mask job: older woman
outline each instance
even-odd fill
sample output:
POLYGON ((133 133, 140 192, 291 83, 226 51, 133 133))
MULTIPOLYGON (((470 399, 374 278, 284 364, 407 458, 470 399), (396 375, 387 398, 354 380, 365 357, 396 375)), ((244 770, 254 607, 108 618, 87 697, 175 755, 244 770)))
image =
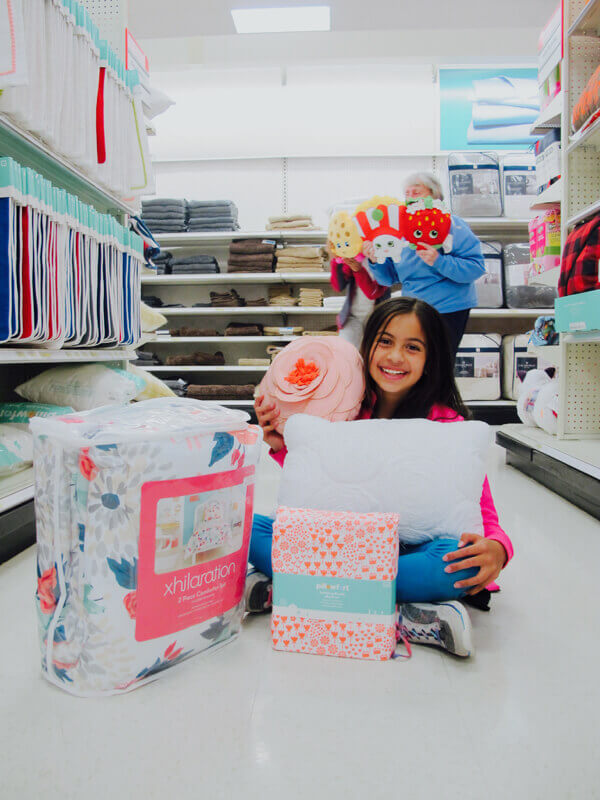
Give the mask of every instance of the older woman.
MULTIPOLYGON (((477 303, 474 283, 485 271, 485 265, 479 241, 464 220, 452 214, 452 250, 445 255, 426 243, 421 245, 417 251, 405 247, 398 262, 389 259, 383 264, 374 263, 375 253, 372 243, 365 243, 363 250, 370 262, 369 266, 376 281, 381 285, 392 285, 401 282, 403 295, 420 298, 436 308, 444 318, 449 333, 452 351, 455 355, 468 321, 470 311, 477 303)), ((404 191, 407 204, 429 197, 443 201, 443 192, 440 182, 430 173, 420 172, 409 175, 404 183, 404 191)))

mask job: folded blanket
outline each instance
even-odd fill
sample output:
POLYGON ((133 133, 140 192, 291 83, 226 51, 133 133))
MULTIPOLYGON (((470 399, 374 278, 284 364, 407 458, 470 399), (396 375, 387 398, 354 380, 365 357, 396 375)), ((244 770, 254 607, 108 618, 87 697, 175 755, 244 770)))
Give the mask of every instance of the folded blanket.
POLYGON ((268 218, 268 223, 283 223, 299 221, 309 221, 312 225, 312 219, 311 215, 305 214, 284 214, 286 215, 270 216, 268 218))
POLYGON ((539 137, 530 135, 530 125, 526 124, 499 126, 494 127, 476 128, 472 121, 467 131, 467 140, 468 144, 486 145, 499 144, 532 144, 536 142, 539 137))
POLYGON ((216 385, 212 384, 200 385, 190 384, 187 388, 186 396, 198 399, 253 399, 256 386, 252 384, 240 385, 232 384, 216 385))
POLYGON ((207 263, 218 263, 216 258, 214 256, 206 254, 196 254, 188 256, 173 258, 173 264, 182 265, 188 264, 207 263))
POLYGON ((262 325, 250 323, 241 323, 235 322, 229 324, 225 330, 225 336, 263 336, 263 330, 262 325))
POLYGON ((326 329, 319 331, 304 331, 303 334, 305 336, 337 336, 339 331, 335 330, 326 329))
POLYGON ((273 264, 273 256, 268 253, 242 254, 234 253, 230 253, 228 261, 233 264, 240 265, 257 263, 264 264, 262 263, 273 264))
POLYGON ((217 208, 237 208, 234 202, 230 200, 207 200, 201 201, 195 200, 186 201, 188 209, 217 208))
POLYGON ((273 272, 273 265, 254 264, 242 265, 228 264, 228 272, 233 273, 256 273, 273 272))
POLYGON ((245 299, 239 295, 235 289, 232 289, 228 292, 219 293, 214 291, 210 291, 210 297, 211 305, 226 304, 241 306, 245 305, 245 299))
POLYGON ((325 271, 323 266, 319 266, 319 267, 311 265, 310 266, 300 265, 278 264, 275 271, 279 273, 290 272, 304 272, 319 273, 325 271))
POLYGON ((506 105, 500 105, 485 103, 473 103, 472 108, 472 120, 475 128, 484 127, 521 124, 534 122, 537 117, 538 113, 537 109, 506 105))
POLYGON ((213 354, 199 351, 191 354, 186 354, 172 355, 167 357, 166 362, 167 366, 202 365, 208 365, 212 366, 217 365, 221 366, 225 364, 224 355, 220 350, 213 354))
POLYGON ((144 199, 142 202, 142 208, 151 207, 155 207, 165 205, 172 205, 185 208, 186 206, 186 200, 181 198, 152 198, 148 199, 144 199))
POLYGON ((188 265, 174 266, 170 265, 165 268, 167 274, 216 274, 220 273, 220 269, 218 265, 209 265, 204 263, 197 265, 188 265))
POLYGON ((290 222, 268 223, 265 227, 266 230, 273 230, 296 229, 310 229, 314 231, 315 227, 311 221, 298 221, 296 222, 290 222))
POLYGON ((275 243, 250 239, 251 240, 238 240, 231 242, 229 249, 230 253, 241 254, 270 254, 274 253, 276 247, 275 243))
POLYGON ((324 248, 320 246, 291 246, 289 247, 283 247, 278 249, 276 253, 278 257, 283 257, 285 258, 290 257, 294 259, 301 259, 306 258, 310 259, 322 257, 324 248))
POLYGON ((299 326, 282 327, 272 326, 264 326, 264 336, 283 336, 300 335, 304 331, 303 327, 299 326))
POLYGON ((269 358, 238 358, 238 366, 269 366, 271 362, 269 358))
POLYGON ((223 216, 197 217, 188 217, 188 221, 190 225, 199 226, 203 225, 212 226, 222 223, 229 224, 237 222, 237 219, 229 215, 223 216))
POLYGON ((232 231, 239 230, 239 224, 236 222, 227 221, 219 222, 203 222, 193 221, 187 224, 187 229, 192 232, 213 231, 232 231))
POLYGON ((175 337, 216 337, 222 335, 215 329, 201 328, 188 326, 184 326, 180 328, 170 329, 169 332, 170 336, 175 337))
POLYGON ((268 306, 268 302, 265 297, 252 300, 246 300, 246 307, 259 307, 268 306))

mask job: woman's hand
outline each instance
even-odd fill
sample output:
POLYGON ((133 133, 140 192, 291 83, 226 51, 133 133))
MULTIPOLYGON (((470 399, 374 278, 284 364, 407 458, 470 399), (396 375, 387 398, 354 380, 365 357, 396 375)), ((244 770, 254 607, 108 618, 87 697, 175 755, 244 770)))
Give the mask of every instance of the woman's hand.
POLYGON ((427 265, 432 266, 440 255, 437 249, 427 244, 423 243, 424 244, 418 244, 416 252, 417 254, 427 265))
POLYGON ((500 542, 472 533, 463 533, 458 544, 458 549, 444 556, 442 560, 456 562, 445 567, 445 572, 450 573, 470 568, 478 568, 479 572, 471 578, 456 582, 453 588, 468 588, 467 594, 472 595, 478 593, 497 578, 507 559, 506 551, 500 542))
POLYGON ((277 420, 278 414, 274 403, 266 403, 264 396, 258 396, 255 401, 255 410, 258 423, 263 430, 263 439, 275 453, 279 451, 284 447, 284 440, 282 435, 275 430, 274 425, 277 420))
POLYGON ((371 261, 375 261, 376 259, 375 247, 371 241, 363 241, 362 247, 362 251, 365 256, 371 261))

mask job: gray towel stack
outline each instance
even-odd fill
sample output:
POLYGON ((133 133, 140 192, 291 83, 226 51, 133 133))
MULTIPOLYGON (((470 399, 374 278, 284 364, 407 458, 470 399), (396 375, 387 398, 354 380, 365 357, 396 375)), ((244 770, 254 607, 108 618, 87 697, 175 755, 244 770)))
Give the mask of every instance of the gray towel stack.
POLYGON ((238 210, 235 203, 229 200, 218 200, 214 201, 187 201, 187 230, 191 232, 238 230, 238 210))
POLYGON ((201 254, 195 254, 189 256, 173 258, 170 263, 169 270, 171 271, 167 274, 215 274, 220 272, 218 261, 214 256, 201 254))
POLYGON ((186 226, 187 212, 185 199, 161 198, 146 200, 142 201, 142 219, 152 233, 171 233, 182 232, 186 230, 186 226))

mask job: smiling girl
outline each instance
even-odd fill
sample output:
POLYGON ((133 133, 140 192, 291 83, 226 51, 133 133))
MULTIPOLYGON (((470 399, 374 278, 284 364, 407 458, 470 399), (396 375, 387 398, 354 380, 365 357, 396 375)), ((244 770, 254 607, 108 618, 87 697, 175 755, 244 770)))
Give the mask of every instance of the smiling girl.
MULTIPOLYGON (((377 306, 367 321, 361 349, 365 369, 366 391, 359 419, 423 418, 444 423, 461 421, 471 416, 461 400, 454 380, 451 349, 445 324, 440 314, 428 304, 415 298, 396 298, 377 306)), ((513 554, 512 543, 499 524, 487 477, 484 482, 480 501, 484 536, 464 531, 460 539, 440 538, 416 546, 400 545, 396 593, 407 637, 411 642, 437 645, 459 656, 469 656, 473 651, 470 620, 467 611, 457 599, 478 593, 493 583, 513 554)), ((249 603, 250 610, 261 610, 267 601, 268 578, 272 575, 271 561, 272 519, 255 514, 250 547, 250 561, 263 575, 250 581, 249 590, 254 590, 258 602, 249 603)), ((276 409, 259 396, 256 403, 257 418, 275 460, 282 465, 286 452, 283 438, 274 428, 277 416, 276 409)))

